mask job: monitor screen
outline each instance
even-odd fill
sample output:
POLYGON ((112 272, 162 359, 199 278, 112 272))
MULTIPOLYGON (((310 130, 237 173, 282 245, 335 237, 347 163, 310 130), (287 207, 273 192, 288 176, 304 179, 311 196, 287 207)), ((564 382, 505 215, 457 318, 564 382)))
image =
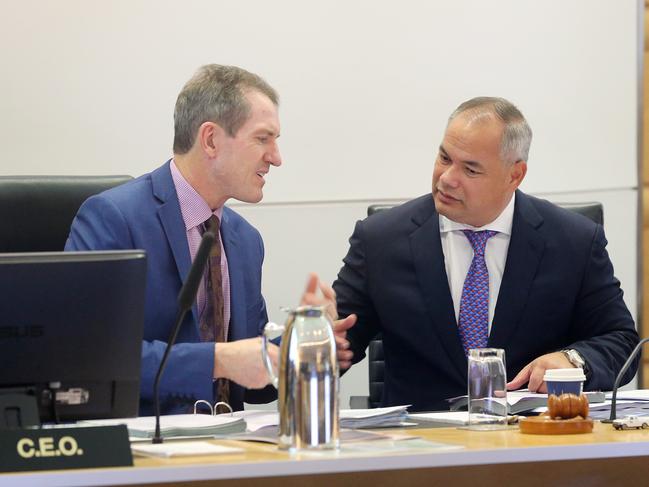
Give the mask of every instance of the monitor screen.
POLYGON ((138 411, 141 353, 143 331, 146 259, 145 251, 56 252, 0 254, 0 394, 25 394, 35 397, 41 421, 70 420, 136 416, 138 411))

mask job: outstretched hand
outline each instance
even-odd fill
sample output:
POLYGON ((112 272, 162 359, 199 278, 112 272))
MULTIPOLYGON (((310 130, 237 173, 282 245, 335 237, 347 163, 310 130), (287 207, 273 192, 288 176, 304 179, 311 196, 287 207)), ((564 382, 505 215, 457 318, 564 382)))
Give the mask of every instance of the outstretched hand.
POLYGON ((528 389, 532 392, 547 393, 547 386, 543 379, 546 370, 550 369, 565 368, 569 368, 574 367, 562 352, 553 352, 539 357, 528 364, 518 373, 514 379, 507 384, 507 390, 513 390, 520 389, 526 383, 528 383, 528 389))
POLYGON ((350 344, 346 337, 346 333, 356 322, 357 317, 353 314, 343 319, 338 319, 336 303, 336 294, 332 287, 322 282, 315 273, 310 273, 300 303, 302 305, 324 306, 327 314, 334 324, 334 331, 336 343, 338 361, 341 370, 347 370, 352 364, 353 353, 350 349, 350 344))
POLYGON ((300 301, 300 305, 324 306, 327 314, 332 321, 338 320, 338 317, 336 303, 336 294, 332 287, 320 281, 318 275, 310 272, 305 289, 300 301), (320 295, 318 292, 320 289, 320 295))

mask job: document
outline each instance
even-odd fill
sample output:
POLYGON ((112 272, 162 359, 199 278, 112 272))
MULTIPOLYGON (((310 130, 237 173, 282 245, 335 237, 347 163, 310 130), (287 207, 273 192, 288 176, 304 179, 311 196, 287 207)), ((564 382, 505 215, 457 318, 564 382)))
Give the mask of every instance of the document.
POLYGON ((408 419, 420 422, 425 422, 438 423, 452 425, 468 425, 468 421, 469 419, 467 411, 447 411, 442 412, 414 413, 408 414, 408 419))
MULTIPOLYGON (((649 401, 642 401, 621 399, 616 401, 616 418, 622 418, 628 415, 645 416, 649 416, 649 401)), ((611 406, 611 401, 605 401, 607 402, 595 405, 591 405, 589 412, 589 416, 594 419, 604 420, 610 418, 611 406)))
MULTIPOLYGON (((160 417, 160 429, 163 437, 221 435, 245 431, 246 423, 242 418, 227 414, 214 415, 198 414, 178 414, 174 415, 165 415, 160 417)), ((155 417, 151 416, 146 417, 99 420, 89 420, 78 423, 89 426, 99 426, 125 424, 129 432, 129 436, 137 438, 153 438, 155 431, 155 417)))
MULTIPOLYGON (((616 400, 622 400, 645 401, 649 401, 649 389, 643 389, 639 390, 618 390, 616 397, 616 400)), ((608 392, 606 395, 606 399, 612 399, 612 392, 608 392)))
MULTIPOLYGON (((406 419, 408 405, 369 409, 346 409, 340 410, 340 427, 353 429, 366 428, 395 427, 401 426, 406 419)), ((268 426, 275 426, 279 424, 279 413, 270 411, 246 410, 233 412, 233 416, 244 419, 247 424, 247 430, 253 432, 268 426)))
POLYGON ((398 406, 368 409, 346 409, 340 411, 340 427, 357 429, 362 428, 373 428, 396 427, 402 426, 407 418, 407 409, 409 405, 398 406))
MULTIPOLYGON (((529 392, 526 388, 521 390, 507 392, 507 402, 509 407, 508 414, 518 414, 526 412, 532 412, 535 408, 547 407, 547 394, 529 392)), ((448 399, 451 412, 452 411, 466 410, 468 400, 466 395, 448 399)), ((584 393, 590 403, 599 403, 605 401, 605 393, 597 391, 589 392, 584 393)))
MULTIPOLYGON (((340 442, 346 444, 352 442, 363 442, 381 440, 385 440, 396 441, 417 438, 410 435, 396 434, 386 434, 370 431, 365 431, 349 429, 340 429, 339 436, 340 442)), ((275 444, 279 443, 279 425, 270 425, 256 429, 255 431, 249 431, 241 433, 230 434, 219 438, 231 440, 235 440, 261 442, 275 444)))
POLYGON ((206 455, 227 454, 239 453, 245 450, 242 448, 228 447, 204 441, 176 441, 176 442, 153 444, 149 443, 145 444, 134 444, 130 446, 133 453, 145 456, 163 457, 192 456, 206 455))

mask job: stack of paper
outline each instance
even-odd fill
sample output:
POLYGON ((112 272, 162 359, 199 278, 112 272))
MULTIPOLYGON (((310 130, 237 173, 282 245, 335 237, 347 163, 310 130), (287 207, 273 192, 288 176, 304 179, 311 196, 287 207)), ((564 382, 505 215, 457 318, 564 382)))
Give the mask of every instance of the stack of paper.
MULTIPOLYGON (((618 390, 616 397, 616 400, 622 400, 645 401, 649 401, 649 389, 644 389, 640 390, 618 390)), ((612 399, 612 392, 608 392, 606 395, 606 399, 612 399)))
POLYGON ((176 441, 157 444, 146 443, 144 444, 133 444, 131 447, 133 453, 145 456, 166 457, 207 455, 239 453, 244 451, 243 448, 235 448, 218 445, 204 441, 176 441))
MULTIPOLYGON (((649 401, 618 400, 616 403, 616 418, 621 418, 628 415, 645 416, 649 416, 649 401)), ((610 418, 611 406, 611 401, 605 401, 607 402, 591 406, 589 410, 589 416, 594 419, 604 420, 610 418)))
POLYGON ((445 411, 443 412, 413 413, 408 415, 408 419, 424 423, 428 423, 428 422, 441 425, 467 425, 469 418, 467 411, 445 411))
MULTIPOLYGON (((352 429, 367 428, 396 427, 401 426, 405 420, 407 415, 407 405, 382 408, 366 409, 348 409, 340 410, 340 427, 352 429)), ((268 426, 275 426, 279 425, 279 415, 277 412, 252 410, 234 412, 233 415, 238 418, 245 419, 248 431, 253 432, 257 431, 268 426)))
POLYGON ((244 420, 247 425, 246 431, 250 432, 254 432, 269 426, 279 426, 279 416, 277 412, 266 410, 243 410, 241 411, 235 411, 233 414, 234 417, 244 420))
MULTIPOLYGON (((161 436, 166 437, 215 435, 221 435, 245 431, 247 423, 241 418, 225 414, 215 416, 200 414, 180 414, 161 416, 160 420, 161 436)), ((155 417, 148 416, 146 417, 82 421, 83 425, 94 425, 99 426, 106 425, 125 424, 129 432, 129 436, 137 438, 153 438, 155 431, 155 417)))
POLYGON ((404 423, 407 417, 407 409, 408 405, 379 408, 367 409, 348 409, 340 411, 340 427, 356 429, 365 428, 399 427, 404 423))
MULTIPOLYGON (((622 390, 617 392, 616 401, 616 418, 621 418, 627 415, 645 416, 649 416, 649 390, 622 390)), ((612 393, 606 393, 606 402, 601 404, 591 405, 589 415, 594 419, 604 420, 610 417, 612 393)))
MULTIPOLYGON (((339 438, 342 443, 357 442, 361 442, 380 440, 392 440, 394 441, 413 437, 412 436, 400 435, 392 435, 369 431, 363 431, 348 429, 340 429, 339 434, 339 438)), ((226 439, 261 442, 275 444, 279 443, 279 425, 269 425, 258 429, 254 431, 249 431, 242 433, 227 435, 226 439)))
MULTIPOLYGON (((533 393, 526 390, 519 390, 515 391, 507 391, 508 414, 518 414, 526 412, 531 412, 537 408, 546 407, 548 395, 539 393, 533 393)), ((468 401, 467 396, 459 396, 459 397, 448 399, 451 411, 455 411, 466 410, 468 401)), ((604 392, 585 392, 584 394, 590 403, 596 403, 603 402, 605 398, 604 392)))

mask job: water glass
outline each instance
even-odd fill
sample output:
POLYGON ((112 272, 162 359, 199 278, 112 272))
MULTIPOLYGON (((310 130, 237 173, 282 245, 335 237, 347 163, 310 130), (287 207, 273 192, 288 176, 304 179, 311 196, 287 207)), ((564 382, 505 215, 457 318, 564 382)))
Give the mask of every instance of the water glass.
POLYGON ((507 428, 508 407, 506 393, 506 387, 507 381, 506 377, 505 354, 503 349, 487 348, 480 349, 470 349, 468 359, 468 397, 469 429, 489 430, 507 428))

